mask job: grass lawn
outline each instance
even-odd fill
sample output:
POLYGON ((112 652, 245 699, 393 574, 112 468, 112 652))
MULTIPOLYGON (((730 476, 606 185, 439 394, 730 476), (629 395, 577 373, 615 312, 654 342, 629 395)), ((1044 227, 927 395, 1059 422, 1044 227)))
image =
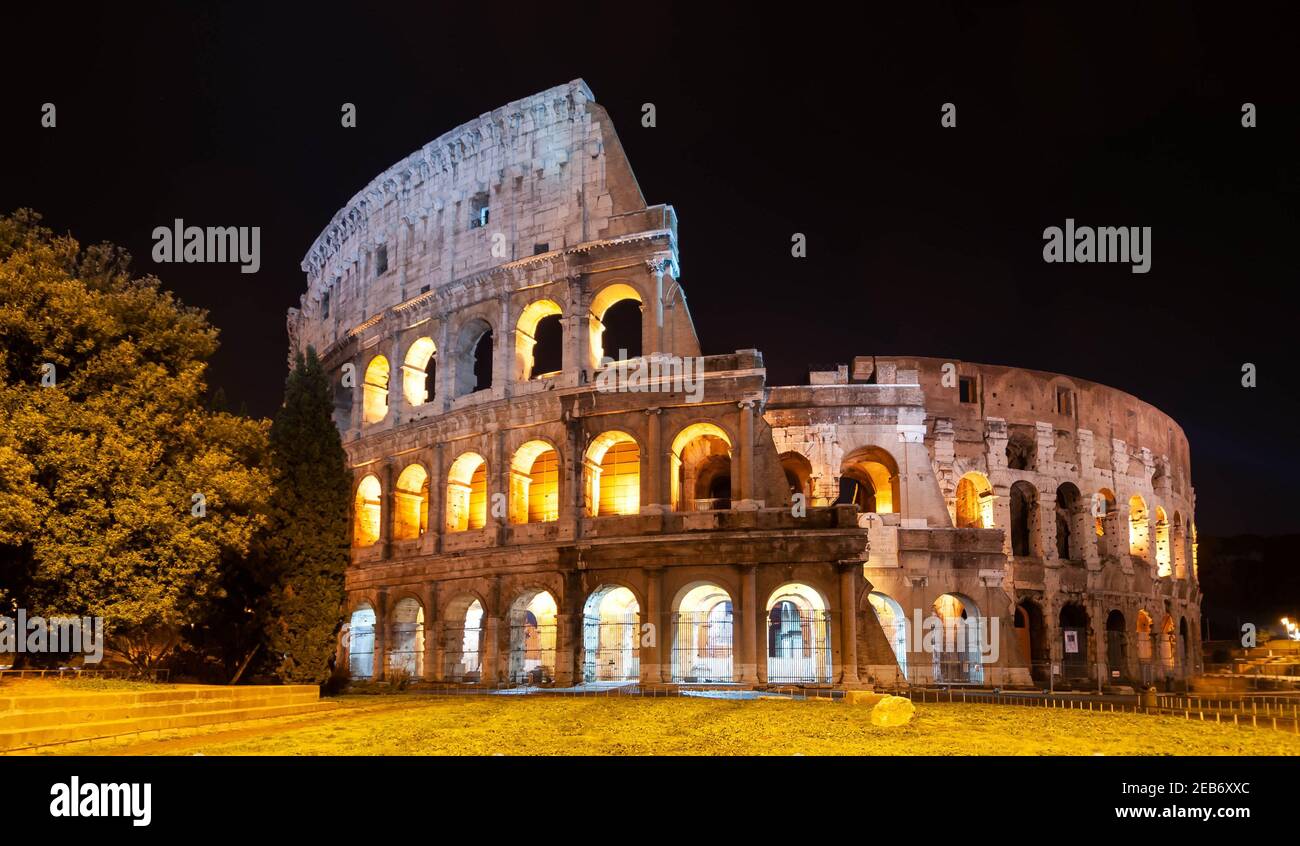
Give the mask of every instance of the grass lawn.
POLYGON ((870 725, 870 707, 811 701, 726 701, 692 698, 500 696, 390 697, 342 696, 338 711, 304 722, 189 738, 183 742, 136 746, 118 754, 301 755, 1084 755, 1300 755, 1300 736, 1287 732, 1190 721, 1180 718, 988 705, 921 704, 909 726, 885 729, 870 725))

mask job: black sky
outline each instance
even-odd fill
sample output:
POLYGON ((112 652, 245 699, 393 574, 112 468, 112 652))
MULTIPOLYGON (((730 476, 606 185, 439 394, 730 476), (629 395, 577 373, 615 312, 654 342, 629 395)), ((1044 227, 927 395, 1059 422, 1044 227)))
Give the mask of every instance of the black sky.
POLYGON ((5 89, 0 101, 0 213, 31 206, 56 230, 124 245, 187 303, 207 308, 224 341, 210 373, 232 404, 268 416, 280 401, 286 345, 284 314, 306 286, 299 260, 336 210, 380 171, 448 129, 514 99, 581 76, 610 111, 648 202, 674 204, 681 224, 683 281, 706 354, 758 346, 774 383, 803 381, 808 363, 846 362, 855 354, 911 353, 1060 371, 1128 390, 1176 417, 1189 436, 1202 533, 1295 532, 1296 310, 1292 307, 1300 129, 1295 15, 1281 6, 1242 10, 1159 2, 1135 8, 1031 3, 815 11, 811 5, 701 10, 701 4, 602 4, 591 7, 418 4, 282 7, 271 4, 213 9, 106 3, 86 10, 5 8, 5 89), (1136 276, 1124 265, 1046 265, 1041 258, 1043 228, 1071 217, 1083 224, 1152 226, 1153 270, 1136 276), (153 265, 150 232, 178 217, 191 224, 262 227, 262 271, 242 276, 235 265, 153 265), (1258 106, 1259 128, 1240 127, 1241 103, 1258 106), (57 104, 57 129, 38 126, 43 102, 57 104), (938 126, 943 102, 957 104, 957 129, 938 126), (1241 388, 1242 363, 1258 366, 1259 388, 1241 388), (808 236, 808 258, 789 256, 794 231, 808 236), (339 126, 343 102, 357 105, 358 128, 339 126), (655 103, 658 126, 641 127, 641 104, 655 103))

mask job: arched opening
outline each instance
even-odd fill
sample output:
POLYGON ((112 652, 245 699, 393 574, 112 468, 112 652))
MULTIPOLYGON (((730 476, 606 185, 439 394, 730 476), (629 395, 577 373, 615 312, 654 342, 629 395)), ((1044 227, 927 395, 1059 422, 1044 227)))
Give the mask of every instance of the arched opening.
POLYGON ((1128 661, 1127 628, 1126 621, 1122 612, 1116 609, 1109 612, 1106 623, 1106 642, 1108 673, 1112 683, 1120 681, 1128 675, 1128 661))
POLYGON ((1056 493, 1055 518, 1057 558, 1064 560, 1081 560, 1085 557, 1081 527, 1083 521, 1082 498, 1078 489, 1074 484, 1067 482, 1058 486, 1056 493))
POLYGON ((994 528, 994 494, 991 484, 983 473, 971 472, 962 476, 957 485, 954 520, 956 528, 994 528))
POLYGON ((1009 494, 1010 518, 1010 539, 1012 555, 1027 557, 1040 555, 1036 542, 1038 534, 1035 528, 1038 523, 1038 498, 1037 491, 1031 483, 1021 480, 1012 484, 1009 494))
POLYGON ((727 591, 715 584, 705 583, 690 588, 679 598, 673 613, 673 643, 671 661, 671 669, 674 682, 685 683, 719 683, 733 681, 733 634, 732 601, 727 591))
POLYGON ((592 368, 604 367, 607 359, 616 360, 622 355, 629 359, 642 356, 642 324, 641 297, 635 288, 623 283, 617 283, 605 287, 593 298, 589 318, 589 337, 592 368))
POLYGON ((907 620, 901 605, 892 598, 885 594, 873 591, 868 598, 886 639, 890 646, 903 678, 907 678, 908 667, 907 620))
POLYGON ((584 606, 583 635, 583 678, 585 682, 636 682, 640 676, 639 654, 640 632, 639 604, 631 590, 620 585, 604 585, 590 595, 584 606))
POLYGON ((367 547, 377 542, 381 536, 382 488, 379 478, 372 474, 364 477, 357 487, 354 499, 353 534, 353 542, 356 547, 367 547))
POLYGON ((395 492, 393 536, 395 540, 407 540, 416 539, 424 535, 428 526, 429 483, 428 474, 420 464, 412 464, 407 466, 399 475, 396 484, 395 492))
POLYGON ((547 590, 527 592, 515 600, 511 606, 509 619, 510 631, 509 676, 511 683, 533 685, 553 683, 555 676, 557 624, 557 606, 554 598, 547 590))
POLYGON ((424 613, 420 602, 412 597, 405 597, 394 605, 391 615, 390 640, 388 658, 389 670, 405 673, 415 679, 422 678, 424 673, 425 636, 424 631, 424 613))
POLYGON ((554 521, 558 519, 559 489, 559 464, 557 451, 544 441, 534 440, 523 444, 515 453, 511 462, 509 511, 510 523, 516 524, 554 521))
POLYGON ((1016 431, 1010 434, 1005 451, 1008 469, 1025 471, 1034 469, 1036 456, 1036 445, 1033 437, 1026 432, 1016 431))
POLYGON ((349 619, 348 632, 348 655, 350 676, 355 679, 371 679, 374 674, 374 659, 376 614, 372 606, 368 603, 363 602, 354 610, 349 619))
POLYGON ((390 375, 390 367, 388 359, 382 355, 376 355, 371 359, 366 368, 363 379, 363 422, 369 424, 382 421, 388 413, 388 391, 390 375))
POLYGON ((1062 674, 1067 681, 1089 681, 1091 676, 1088 659, 1088 616, 1085 606, 1072 602, 1062 606, 1059 617, 1059 626, 1062 638, 1062 674))
POLYGON ((1180 580, 1187 579, 1187 541, 1185 529, 1181 515, 1178 511, 1174 512, 1172 523, 1171 539, 1174 577, 1180 580))
POLYGON ((449 603, 445 615, 446 619, 443 643, 445 654, 445 676, 449 681, 476 682, 481 679, 481 660, 484 610, 480 600, 471 596, 461 596, 449 603))
POLYGON ((1160 646, 1160 661, 1167 671, 1174 670, 1176 666, 1177 644, 1176 645, 1177 633, 1172 616, 1166 613, 1162 620, 1159 640, 1160 646))
POLYGON ((586 452, 584 464, 585 489, 584 494, 585 513, 589 516, 633 515, 640 511, 640 467, 639 448, 635 440, 624 431, 603 432, 593 440, 586 452))
POLYGON ((446 531, 453 532, 482 529, 487 523, 487 490, 486 461, 477 453, 469 452, 461 454, 453 463, 448 473, 446 531))
POLYGON ((837 504, 855 503, 864 513, 896 513, 899 500, 899 477, 897 464, 892 455, 882 448, 873 446, 853 451, 843 462, 840 475, 840 490, 837 504))
POLYGON ((436 346, 431 338, 423 337, 414 341, 408 349, 403 366, 403 393, 406 403, 411 406, 419 406, 433 399, 436 391, 436 346))
POLYGON ((674 510, 705 510, 730 508, 731 484, 730 468, 731 446, 729 438, 721 428, 711 423, 696 423, 684 428, 673 441, 670 460, 671 505, 674 510))
POLYGON ((1129 552, 1132 557, 1145 557, 1148 549, 1149 535, 1148 519, 1145 500, 1139 495, 1135 494, 1129 500, 1129 552))
POLYGON ((1031 599, 1025 597, 1016 606, 1015 626, 1018 643, 1026 665, 1029 669, 1032 678, 1037 682, 1045 685, 1049 683, 1050 660, 1044 626, 1044 620, 1040 605, 1031 599))
POLYGON ((1145 610, 1139 610, 1135 626, 1137 646, 1137 653, 1141 680, 1144 685, 1150 684, 1153 678, 1153 630, 1154 622, 1152 616, 1145 610))
POLYGON ((455 395, 459 397, 491 388, 493 372, 493 334, 491 325, 480 317, 467 322, 460 330, 457 341, 457 357, 454 376, 455 380, 455 395))
POLYGON ((932 639, 938 637, 940 641, 927 644, 932 656, 932 668, 935 681, 942 683, 969 684, 983 684, 981 617, 977 606, 969 597, 948 593, 938 597, 932 605, 932 614, 940 623, 938 630, 927 632, 926 637, 932 639))
POLYGON ((563 340, 562 310, 557 303, 549 299, 543 299, 529 304, 522 312, 516 327, 516 379, 527 380, 550 377, 558 374, 562 368, 563 340))
POLYGON ((791 499, 797 494, 803 494, 805 504, 811 503, 811 481, 812 467, 810 461, 798 452, 790 451, 781 454, 780 460, 787 486, 791 499))
POLYGON ((767 604, 768 626, 767 678, 769 682, 786 683, 828 683, 831 679, 830 621, 825 601, 818 591, 805 584, 794 583, 783 586, 772 593, 767 604))
MULTIPOLYGON (((1100 539, 1105 537, 1107 532, 1106 525, 1108 516, 1116 512, 1117 506, 1115 495, 1109 489, 1103 488, 1093 495, 1093 505, 1094 529, 1096 536, 1100 539)), ((1102 554, 1106 554, 1107 550, 1101 549, 1102 554)))
POLYGON ((1155 510, 1156 521, 1155 526, 1155 557, 1158 577, 1172 576, 1170 529, 1166 513, 1163 507, 1157 506, 1155 510))

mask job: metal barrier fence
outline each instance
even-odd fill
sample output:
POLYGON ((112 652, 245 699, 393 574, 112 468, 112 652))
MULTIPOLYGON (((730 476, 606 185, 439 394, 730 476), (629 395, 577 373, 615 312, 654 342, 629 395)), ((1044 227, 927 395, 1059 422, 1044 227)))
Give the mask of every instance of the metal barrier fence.
POLYGON ((555 624, 541 625, 525 623, 511 626, 509 666, 508 678, 518 684, 536 685, 552 683, 555 678, 557 628, 555 624))
POLYGON ((672 677, 674 681, 689 683, 723 683, 733 681, 733 622, 730 616, 720 619, 710 619, 697 615, 677 614, 673 616, 672 677))
POLYGON ((599 618, 588 618, 584 621, 583 636, 584 642, 583 675, 584 681, 637 681, 640 676, 640 633, 638 623, 629 621, 601 622, 599 618))
POLYGON ((780 612, 775 609, 768 619, 767 635, 768 641, 767 680, 776 683, 827 683, 831 681, 830 618, 825 611, 780 612))

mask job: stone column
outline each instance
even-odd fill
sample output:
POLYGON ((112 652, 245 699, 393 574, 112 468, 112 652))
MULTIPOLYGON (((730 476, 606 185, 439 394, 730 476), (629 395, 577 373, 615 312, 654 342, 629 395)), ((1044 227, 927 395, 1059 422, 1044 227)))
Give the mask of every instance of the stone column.
POLYGON ((435 396, 430 400, 435 404, 434 409, 435 413, 444 413, 449 410, 454 393, 454 361, 448 316, 444 315, 439 318, 438 340, 435 354, 437 358, 437 371, 435 375, 435 396))
POLYGON ((509 517, 510 476, 511 470, 505 448, 506 431, 498 430, 491 435, 491 464, 488 475, 488 495, 486 525, 491 528, 492 543, 498 545, 504 542, 505 527, 508 523, 509 517), (497 494, 505 496, 506 514, 500 516, 498 504, 500 500, 497 494))
POLYGON ((755 500, 753 476, 753 450, 754 400, 745 400, 738 403, 739 413, 739 444, 736 452, 737 462, 737 474, 736 494, 733 498, 732 509, 754 510, 758 507, 755 500))
POLYGON ((396 494, 394 480, 394 471, 392 459, 386 459, 380 467, 381 494, 380 541, 382 558, 386 560, 392 558, 392 529, 394 506, 396 502, 396 494))
POLYGON ((841 660, 840 686, 850 687, 859 685, 857 653, 857 615, 856 610, 857 576, 861 571, 861 562, 848 561, 839 563, 840 620, 839 625, 841 660))
POLYGON ((758 611, 756 588, 756 564, 743 564, 739 566, 741 578, 741 593, 739 605, 740 618, 739 623, 739 664, 737 668, 736 680, 741 683, 764 683, 766 679, 760 676, 756 633, 761 617, 758 611))
POLYGON ((423 680, 432 681, 441 679, 442 674, 440 661, 441 649, 441 621, 436 604, 437 598, 437 587, 435 582, 428 582, 423 585, 422 592, 424 611, 423 635, 424 641, 424 665, 423 680))
POLYGON ((581 678, 581 673, 575 674, 575 668, 582 641, 581 627, 583 620, 581 573, 576 570, 565 572, 563 592, 557 612, 556 623, 556 654, 555 681, 558 686, 567 687, 572 685, 581 678))
POLYGON ((665 260, 661 258, 646 260, 646 265, 652 279, 650 290, 651 302, 642 305, 644 331, 643 335, 643 351, 646 355, 667 351, 663 333, 663 280, 665 269, 665 260))
POLYGON ((647 423, 646 454, 644 458, 646 481, 642 486, 643 496, 640 510, 641 514, 661 514, 667 511, 669 498, 666 494, 665 452, 661 428, 662 410, 658 408, 646 409, 647 423))
POLYGON ((378 681, 385 678, 388 660, 388 632, 389 622, 387 589, 380 589, 376 594, 374 607, 376 619, 375 624, 373 653, 374 665, 373 679, 378 681))
POLYGON ((430 477, 429 482, 428 529, 422 543, 422 551, 426 554, 435 554, 441 551, 446 522, 446 497, 447 485, 443 443, 437 443, 430 449, 429 469, 430 477))
POLYGON ((640 622, 652 625, 653 646, 642 646, 639 654, 641 680, 643 684, 657 684, 671 680, 670 670, 668 666, 671 646, 671 635, 664 606, 662 577, 663 569, 657 568, 643 568, 646 579, 646 606, 640 622))
POLYGON ((388 403, 388 414, 387 419, 390 425, 396 426, 402 422, 406 410, 404 390, 405 383, 403 362, 404 360, 400 346, 400 334, 395 331, 390 340, 388 403))
MULTIPOLYGON (((484 608, 482 643, 480 645, 480 656, 481 678, 486 684, 494 684, 504 681, 501 663, 502 615, 499 578, 494 578, 486 598, 488 607, 484 608)), ((508 642, 509 633, 507 620, 505 636, 508 642)))

